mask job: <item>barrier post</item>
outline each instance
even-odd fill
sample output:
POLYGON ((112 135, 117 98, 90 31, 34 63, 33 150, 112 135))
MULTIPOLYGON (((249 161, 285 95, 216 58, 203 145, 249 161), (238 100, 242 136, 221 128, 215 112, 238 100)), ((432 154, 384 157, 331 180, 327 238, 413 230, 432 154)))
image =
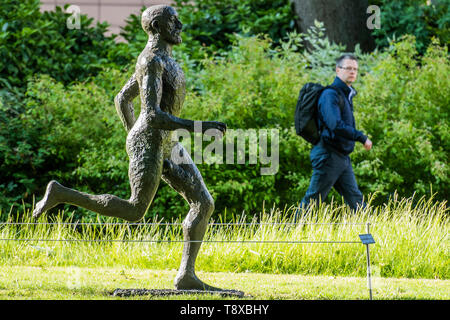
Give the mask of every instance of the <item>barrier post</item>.
POLYGON ((367 285, 369 290, 369 294, 370 300, 373 300, 372 291, 371 280, 370 259, 370 255, 369 244, 371 244, 375 243, 373 237, 370 233, 370 225, 369 221, 366 225, 366 234, 362 234, 358 236, 360 237, 362 243, 366 245, 367 266, 367 285))

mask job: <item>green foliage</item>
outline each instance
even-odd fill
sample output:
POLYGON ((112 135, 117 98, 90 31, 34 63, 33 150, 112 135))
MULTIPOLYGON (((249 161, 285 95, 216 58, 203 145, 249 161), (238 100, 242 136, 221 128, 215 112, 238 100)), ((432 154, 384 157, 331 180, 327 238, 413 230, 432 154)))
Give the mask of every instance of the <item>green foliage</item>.
POLYGON ((35 190, 33 183, 34 180, 32 176, 37 173, 33 169, 35 163, 39 163, 42 154, 35 153, 33 149, 33 142, 39 131, 40 125, 28 128, 24 127, 19 115, 24 111, 16 95, 9 93, 4 95, 0 101, 0 187, 2 191, 0 199, 0 208, 8 208, 16 201, 20 202, 22 196, 26 199, 30 190, 35 190))
MULTIPOLYGON (((197 72, 191 72, 201 56, 189 56, 188 44, 175 49, 177 58, 182 60, 193 90, 188 90, 182 117, 197 120, 218 120, 226 122, 230 129, 279 129, 279 169, 277 175, 261 176, 262 163, 249 164, 248 150, 246 146, 246 164, 202 164, 198 166, 216 202, 216 214, 255 213, 263 204, 292 205, 299 201, 308 187, 311 171, 309 156, 310 145, 297 136, 293 128, 293 115, 299 89, 308 81, 330 83, 334 77, 334 58, 342 53, 343 48, 328 41, 323 35, 323 25, 319 23, 306 35, 291 33, 275 47, 268 37, 248 37, 237 34, 226 38, 231 46, 230 52, 212 57, 205 56, 197 72), (298 51, 305 38, 312 44, 314 51, 298 51)), ((28 82, 26 97, 5 92, 0 100, 0 155, 1 189, 0 206, 5 210, 22 199, 29 203, 33 194, 42 195, 46 184, 52 178, 68 186, 92 193, 111 193, 127 199, 130 193, 127 176, 128 160, 125 150, 125 132, 114 110, 113 97, 125 83, 133 70, 123 72, 114 67, 82 83, 64 84, 48 76, 39 76, 28 82)), ((361 80, 356 84, 359 94, 355 99, 357 124, 374 142, 373 151, 367 152, 358 144, 352 158, 359 185, 364 193, 378 192, 381 201, 396 190, 407 197, 415 192, 421 195, 433 190, 441 200, 448 194, 448 174, 447 157, 449 149, 448 137, 449 75, 448 52, 434 41, 423 57, 418 58, 413 38, 409 37, 392 44, 387 52, 362 55, 357 48, 356 53, 360 58, 361 80)), ((189 209, 184 199, 162 182, 148 216, 179 217, 189 209)), ((143 49, 138 44, 146 38, 138 33, 129 47, 117 45, 110 53, 127 61, 143 49)), ((132 21, 123 33, 131 37, 132 25, 139 22, 131 16, 132 21)), ((224 45, 221 50, 225 50, 225 42, 217 42, 217 47, 224 45)), ((90 71, 92 76, 97 72, 95 68, 90 71)), ((192 51, 200 53, 193 44, 192 51)))
POLYGON ((420 53, 425 53, 426 49, 430 43, 432 37, 437 37, 443 45, 450 43, 450 8, 448 0, 380 0, 371 2, 380 6, 381 12, 381 29, 373 31, 377 45, 384 47, 389 46, 389 39, 397 39, 406 34, 410 34, 416 36, 416 47, 420 53))
MULTIPOLYGON (((177 47, 176 56, 188 58, 193 66, 206 56, 226 53, 231 47, 235 33, 243 35, 250 35, 267 34, 276 45, 286 37, 287 33, 295 30, 294 13, 288 0, 227 0, 223 1, 207 0, 197 1, 175 0, 175 6, 183 24, 183 44, 177 47)), ((135 57, 140 53, 147 40, 147 36, 142 29, 139 16, 133 14, 127 19, 127 23, 120 34, 130 43, 129 53, 135 57)))
MULTIPOLYGON (((0 126, 0 136, 7 141, 1 145, 3 150, 0 165, 0 170, 2 174, 2 188, 8 187, 6 195, 15 195, 14 201, 19 193, 28 201, 30 196, 38 190, 42 193, 49 178, 56 177, 70 184, 82 181, 89 188, 91 182, 96 186, 100 180, 106 183, 113 183, 117 170, 127 169, 119 166, 105 174, 101 170, 100 162, 94 169, 98 181, 93 182, 88 179, 82 174, 76 174, 84 160, 83 150, 90 148, 93 152, 102 153, 104 146, 98 142, 106 143, 111 131, 122 133, 121 129, 115 118, 115 111, 112 99, 111 93, 120 90, 120 80, 124 81, 124 75, 120 75, 118 71, 110 70, 108 81, 115 79, 119 84, 111 87, 109 92, 93 82, 75 84, 66 89, 62 84, 47 76, 41 76, 28 83, 26 107, 4 126, 0 126)), ((113 159, 120 150, 116 144, 108 149, 108 156, 113 159)), ((1 103, 3 116, 12 110, 1 103)), ((95 80, 102 83, 104 73, 95 80)), ((120 182, 126 177, 120 176, 120 182)), ((6 207, 12 204, 2 203, 6 207)), ((126 158, 122 157, 122 161, 126 162, 126 158)))
POLYGON ((232 43, 232 38, 234 33, 250 35, 266 34, 276 43, 284 39, 287 33, 295 29, 294 16, 289 0, 263 0, 250 0, 246 1, 234 0, 217 1, 211 0, 197 1, 175 0, 176 4, 181 20, 184 25, 185 36, 190 44, 196 47, 203 46, 210 53, 229 49, 232 43))
POLYGON ((450 66, 446 47, 441 47, 435 39, 423 57, 417 58, 414 37, 408 36, 391 46, 389 54, 377 64, 369 74, 362 78, 360 94, 355 101, 357 105, 362 105, 358 110, 359 124, 372 136, 375 146, 371 152, 366 153, 359 149, 354 156, 355 161, 361 164, 355 168, 356 174, 360 176, 360 185, 367 190, 376 190, 385 195, 396 189, 402 194, 411 194, 413 190, 422 195, 432 190, 439 192, 443 200, 449 193, 449 182, 448 155, 450 150, 448 125, 450 100, 450 81, 448 77, 450 66))
POLYGON ((84 15, 80 15, 80 29, 69 29, 66 24, 70 14, 65 12, 58 6, 55 11, 41 13, 39 10, 40 0, 4 0, 0 5, 0 81, 3 87, 11 90, 15 87, 24 88, 26 84, 26 80, 37 73, 48 74, 58 81, 66 84, 76 80, 83 80, 92 75, 96 74, 103 68, 108 65, 128 63, 116 51, 114 37, 107 37, 103 35, 107 29, 108 23, 98 23, 94 26, 91 26, 93 19, 84 15))
MULTIPOLYGON (((66 24, 70 14, 66 13, 58 6, 55 11, 42 13, 39 9, 40 0, 5 0, 0 3, 0 164, 2 196, 0 198, 0 206, 8 207, 13 202, 24 198, 27 202, 39 185, 55 171, 68 176, 77 165, 77 154, 82 140, 87 138, 81 136, 87 133, 83 126, 89 118, 77 118, 77 107, 60 98, 66 95, 62 84, 66 85, 74 81, 80 81, 96 75, 107 66, 118 67, 128 63, 123 48, 125 44, 115 45, 114 36, 106 37, 107 23, 101 23, 91 26, 93 19, 81 14, 79 29, 69 29, 66 24), (44 76, 46 86, 40 86, 34 82, 30 84, 27 101, 24 95, 28 82, 38 74, 48 74, 57 83, 44 76), (59 104, 44 107, 37 112, 41 107, 40 103, 47 99, 59 104), (81 121, 78 128, 68 125, 71 122, 81 121), (55 127, 53 134, 49 133, 50 125, 55 127), (73 138, 69 134, 74 128, 73 138)), ((91 105, 85 104, 80 105, 80 110, 91 105)), ((85 109, 78 114, 86 116, 85 109)))

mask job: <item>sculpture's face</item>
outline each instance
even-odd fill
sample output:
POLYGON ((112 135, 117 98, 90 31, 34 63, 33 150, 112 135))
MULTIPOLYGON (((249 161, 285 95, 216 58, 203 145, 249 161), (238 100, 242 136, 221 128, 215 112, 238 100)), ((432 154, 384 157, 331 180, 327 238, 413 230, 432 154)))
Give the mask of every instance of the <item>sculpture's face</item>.
POLYGON ((181 33, 182 29, 182 24, 179 19, 176 11, 171 8, 163 17, 161 20, 161 25, 160 34, 163 39, 169 43, 174 45, 182 43, 181 33))

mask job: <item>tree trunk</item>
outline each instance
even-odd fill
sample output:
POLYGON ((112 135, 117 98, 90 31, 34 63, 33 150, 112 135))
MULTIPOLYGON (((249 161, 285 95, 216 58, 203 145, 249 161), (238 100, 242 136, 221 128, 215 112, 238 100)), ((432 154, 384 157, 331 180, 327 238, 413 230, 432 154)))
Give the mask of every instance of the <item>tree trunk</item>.
POLYGON ((367 21, 371 15, 366 12, 369 5, 367 0, 291 0, 297 17, 297 23, 300 32, 305 33, 309 27, 314 26, 314 19, 323 22, 326 29, 326 36, 333 42, 345 45, 347 51, 353 51, 356 44, 360 44, 361 49, 366 52, 371 51, 375 48, 375 42, 371 35, 371 31, 367 25, 367 21))

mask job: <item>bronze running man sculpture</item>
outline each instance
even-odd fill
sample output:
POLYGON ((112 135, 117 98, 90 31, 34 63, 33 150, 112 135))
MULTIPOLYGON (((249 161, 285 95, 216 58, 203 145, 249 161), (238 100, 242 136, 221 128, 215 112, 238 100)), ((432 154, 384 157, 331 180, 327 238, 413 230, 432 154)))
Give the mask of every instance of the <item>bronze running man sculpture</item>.
MULTIPOLYGON (((182 70, 172 57, 172 47, 181 43, 181 35, 182 25, 174 8, 164 5, 148 7, 143 13, 141 20, 143 29, 148 34, 149 39, 144 49, 138 57, 134 74, 115 98, 116 109, 127 131, 126 148, 129 159, 129 178, 131 190, 130 200, 124 200, 110 194, 92 195, 65 187, 55 181, 51 181, 48 185, 43 199, 36 204, 33 214, 36 218, 46 211, 62 203, 72 204, 95 212, 101 215, 120 218, 129 221, 136 221, 142 218, 152 202, 161 178, 180 194, 190 204, 190 209, 183 223, 184 245, 180 267, 174 282, 176 289, 220 290, 202 282, 195 275, 195 261, 211 215, 214 209, 214 202, 205 184, 199 171, 189 155, 180 143, 171 139, 175 129, 184 129, 194 133, 194 121, 179 118, 185 96, 185 78, 182 70), (136 121, 132 101, 139 94, 141 101, 141 111, 136 121), (173 158, 173 154, 178 157, 176 162, 173 158)), ((202 134, 209 129, 219 130, 219 134, 223 135, 226 130, 226 124, 215 121, 201 121, 202 134)))

